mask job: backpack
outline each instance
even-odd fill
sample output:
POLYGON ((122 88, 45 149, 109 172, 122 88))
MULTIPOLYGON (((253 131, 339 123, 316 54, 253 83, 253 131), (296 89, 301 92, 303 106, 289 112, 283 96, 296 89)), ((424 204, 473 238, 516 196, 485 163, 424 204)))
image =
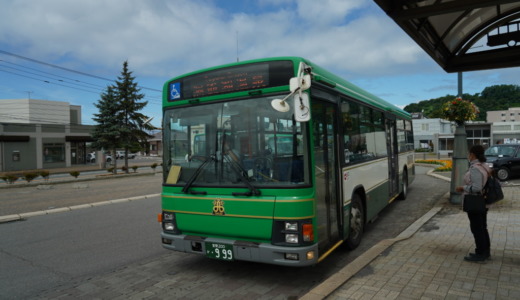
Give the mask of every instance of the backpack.
POLYGON ((483 167, 479 164, 477 164, 479 170, 484 174, 484 172, 488 174, 487 179, 482 190, 482 193, 484 197, 486 205, 492 204, 497 202, 503 199, 504 197, 500 182, 496 177, 494 177, 492 173, 487 173, 483 167))
POLYGON ((501 200, 504 198, 503 192, 501 186, 501 185, 498 179, 491 175, 490 175, 483 189, 483 193, 485 200, 486 204, 492 204, 501 200))

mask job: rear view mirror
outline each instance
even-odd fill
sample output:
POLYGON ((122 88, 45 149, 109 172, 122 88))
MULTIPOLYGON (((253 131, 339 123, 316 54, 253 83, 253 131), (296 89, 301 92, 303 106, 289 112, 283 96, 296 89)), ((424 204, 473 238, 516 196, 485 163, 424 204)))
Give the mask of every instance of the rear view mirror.
POLYGON ((295 120, 299 122, 306 122, 310 120, 309 98, 308 94, 304 93, 300 93, 302 94, 298 94, 294 95, 294 112, 295 120))
POLYGON ((308 94, 302 93, 311 87, 311 74, 304 74, 304 72, 310 73, 311 68, 309 67, 304 70, 305 65, 302 61, 299 68, 298 75, 299 76, 291 78, 289 84, 291 93, 282 99, 276 99, 272 100, 271 104, 273 108, 277 111, 282 112, 286 112, 290 110, 290 105, 286 101, 289 97, 293 96, 294 110, 295 120, 301 122, 306 122, 310 120, 309 98, 308 94))

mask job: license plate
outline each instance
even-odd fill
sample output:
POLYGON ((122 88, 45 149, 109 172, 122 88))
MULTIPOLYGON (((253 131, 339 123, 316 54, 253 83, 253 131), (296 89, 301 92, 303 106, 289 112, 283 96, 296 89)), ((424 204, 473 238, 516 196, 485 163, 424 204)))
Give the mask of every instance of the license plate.
POLYGON ((234 259, 233 252, 233 246, 231 245, 216 243, 206 242, 205 245, 206 251, 206 255, 207 257, 217 259, 230 261, 234 259))

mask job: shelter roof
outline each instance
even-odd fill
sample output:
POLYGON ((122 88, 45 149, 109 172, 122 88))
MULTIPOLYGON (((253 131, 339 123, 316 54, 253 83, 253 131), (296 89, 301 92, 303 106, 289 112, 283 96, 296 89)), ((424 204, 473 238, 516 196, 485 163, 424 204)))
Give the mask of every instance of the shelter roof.
POLYGON ((403 30, 447 72, 460 72, 520 66, 520 1, 510 0, 374 0, 403 30))

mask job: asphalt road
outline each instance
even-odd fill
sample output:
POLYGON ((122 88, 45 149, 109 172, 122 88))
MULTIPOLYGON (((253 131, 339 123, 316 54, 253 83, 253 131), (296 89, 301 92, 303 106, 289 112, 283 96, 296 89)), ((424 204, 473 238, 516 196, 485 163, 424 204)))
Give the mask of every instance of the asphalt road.
POLYGON ((83 181, 54 184, 48 190, 46 185, 36 185, 20 188, 5 188, 0 190, 0 215, 6 215, 37 211, 105 201, 152 194, 159 194, 161 191, 162 173, 148 173, 132 175, 127 177, 121 176, 114 178, 105 172, 106 177, 102 177, 102 180, 83 181))
POLYGON ((160 210, 160 196, 156 198, 113 205, 102 206, 68 212, 30 218, 23 221, 0 224, 0 295, 0 299, 29 299, 49 288, 105 273, 127 265, 164 254, 158 238, 159 225, 156 221, 156 215, 160 210))
MULTIPOLYGON (((160 197, 29 218, 25 221, 0 224, 0 299, 38 298, 53 298, 61 296, 94 298, 139 297, 205 299, 245 298, 254 299, 284 299, 300 296, 353 260, 380 240, 394 237, 430 209, 439 198, 449 190, 449 182, 424 175, 428 168, 416 167, 418 175, 410 187, 408 200, 394 202, 383 211, 378 219, 367 227, 364 238, 359 248, 353 251, 339 249, 321 263, 310 268, 292 268, 244 262, 225 262, 213 260, 200 256, 168 251, 161 247, 159 235, 160 229, 155 216, 160 210, 160 197)), ((144 184, 114 184, 107 180, 104 184, 113 187, 109 190, 116 198, 120 191, 143 188, 144 184)), ((92 184, 88 189, 75 195, 88 194, 91 200, 101 195, 92 184)))

